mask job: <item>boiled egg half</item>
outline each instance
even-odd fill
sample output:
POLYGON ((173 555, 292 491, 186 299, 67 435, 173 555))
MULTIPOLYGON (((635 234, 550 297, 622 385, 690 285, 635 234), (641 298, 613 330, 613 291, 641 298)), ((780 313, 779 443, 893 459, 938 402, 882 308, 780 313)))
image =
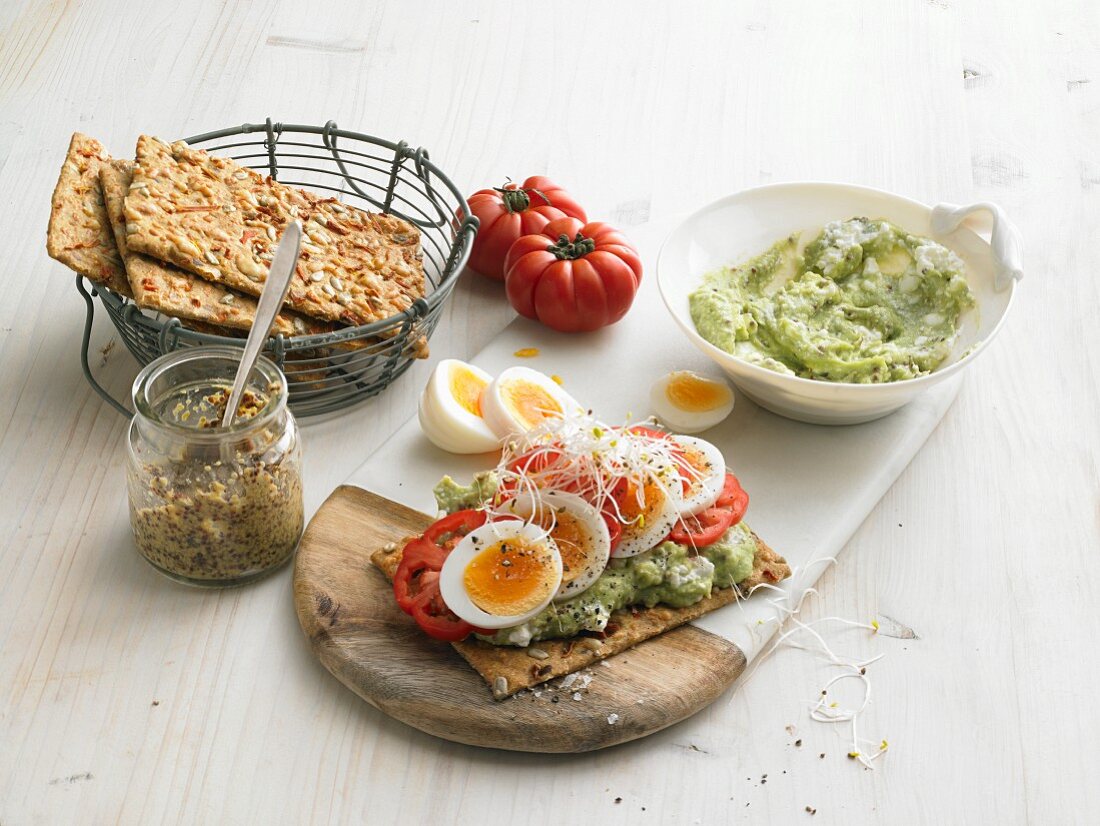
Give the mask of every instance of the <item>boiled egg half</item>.
POLYGON ((536 427, 549 418, 559 418, 584 411, 578 402, 550 377, 526 367, 513 367, 505 370, 483 390, 480 401, 482 414, 490 429, 500 438, 523 433, 536 427))
POLYGON ((418 416, 422 429, 432 443, 448 452, 462 454, 486 453, 498 449, 500 441, 483 417, 481 399, 484 391, 492 381, 492 376, 476 366, 454 359, 445 359, 437 365, 424 390, 418 406, 418 416))
POLYGON ((698 513, 713 506, 720 495, 725 483, 726 463, 722 453, 716 446, 700 438, 678 435, 670 436, 680 449, 680 454, 677 458, 677 463, 681 465, 680 473, 683 491, 679 503, 679 513, 683 516, 698 513))
POLYGON ((680 492, 682 488, 678 473, 671 465, 651 475, 642 483, 631 482, 618 507, 617 517, 622 524, 621 539, 612 552, 612 556, 618 558, 634 556, 656 547, 680 519, 680 492))
POLYGON ((548 531, 560 554, 562 563, 562 581, 553 601, 566 600, 583 592, 596 581, 607 565, 610 553, 610 537, 606 523, 596 508, 577 495, 561 492, 546 491, 535 497, 524 494, 503 503, 499 510, 509 514, 514 514, 539 525, 548 531))
POLYGON ((448 608, 461 618, 478 628, 497 629, 518 625, 533 617, 550 604, 562 582, 562 558, 554 541, 547 530, 536 524, 520 520, 507 519, 484 524, 463 537, 446 559, 440 574, 440 593, 448 608))
POLYGON ((734 406, 734 396, 728 385, 723 381, 714 380, 690 371, 673 371, 659 378, 651 387, 651 405, 657 417, 672 430, 683 433, 697 433, 715 426, 728 417, 734 406))

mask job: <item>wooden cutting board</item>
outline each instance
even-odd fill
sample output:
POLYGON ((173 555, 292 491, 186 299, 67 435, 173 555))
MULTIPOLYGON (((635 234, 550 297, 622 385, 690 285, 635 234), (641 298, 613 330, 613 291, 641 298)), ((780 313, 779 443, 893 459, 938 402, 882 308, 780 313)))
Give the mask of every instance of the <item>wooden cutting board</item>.
POLYGON ((432 520, 426 515, 355 486, 342 486, 333 492, 310 522, 297 554, 294 581, 295 608, 310 644, 324 665, 349 688, 384 713, 432 735, 467 744, 519 751, 578 752, 599 749, 647 735, 687 718, 716 699, 743 671, 747 658, 734 643, 691 625, 682 626, 590 668, 591 682, 581 691, 547 689, 495 702, 485 682, 448 644, 428 639, 396 605, 390 584, 368 560, 373 551, 422 531, 432 520))

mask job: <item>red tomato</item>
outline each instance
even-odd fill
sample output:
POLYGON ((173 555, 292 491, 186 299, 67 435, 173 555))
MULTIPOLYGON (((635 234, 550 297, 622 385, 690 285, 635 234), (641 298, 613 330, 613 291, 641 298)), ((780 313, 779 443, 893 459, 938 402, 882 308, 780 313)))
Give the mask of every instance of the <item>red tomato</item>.
POLYGON ((700 548, 713 544, 731 527, 739 523, 748 507, 749 498, 737 479, 732 473, 727 473, 723 489, 716 501, 715 506, 692 516, 687 516, 678 523, 670 533, 668 538, 675 542, 700 548))
POLYGON ((716 502, 716 506, 730 511, 734 517, 731 525, 739 524, 746 511, 749 503, 749 497, 747 493, 741 486, 738 479, 731 473, 727 473, 723 489, 716 502))
POLYGON ((434 578, 436 583, 446 554, 437 546, 421 537, 409 541, 403 550, 402 558, 394 577, 393 586, 396 601, 404 612, 411 614, 414 602, 427 588, 434 578))
POLYGON ((666 431, 640 424, 631 426, 627 428, 629 432, 655 439, 667 439, 671 438, 671 434, 666 431))
POLYGON ((608 529, 611 551, 616 548, 621 540, 622 534, 622 524, 616 516, 612 513, 605 511, 600 514, 608 529))
POLYGON ((468 263, 469 268, 484 276, 498 280, 504 280, 504 259, 511 245, 521 236, 539 232, 550 222, 556 219, 572 217, 587 221, 585 211, 569 194, 544 176, 533 176, 526 179, 520 187, 510 182, 499 188, 479 190, 468 199, 471 213, 479 219, 480 223, 468 263))
POLYGON ((462 510, 439 519, 428 528, 423 535, 410 540, 403 549, 402 558, 394 577, 393 586, 396 601, 401 609, 412 616, 423 631, 434 638, 449 641, 463 639, 477 629, 452 613, 441 598, 439 586, 439 573, 449 553, 462 537, 485 522, 486 513, 476 510, 462 510))
POLYGON ((438 580, 431 589, 425 589, 414 601, 411 613, 420 628, 427 634, 436 639, 452 642, 464 639, 475 630, 473 626, 457 617, 447 608, 439 594, 438 580))
POLYGON ((715 507, 703 511, 695 515, 686 517, 678 523, 669 534, 669 538, 674 542, 699 548, 708 546, 715 543, 733 523, 733 514, 727 509, 715 507))
POLYGON ((471 509, 457 511, 439 519, 425 530, 423 538, 428 542, 449 550, 446 542, 453 537, 460 538, 485 523, 486 515, 484 511, 471 509))
POLYGON ((631 306, 642 276, 642 265, 637 251, 618 230, 605 223, 586 223, 571 217, 551 221, 536 234, 528 234, 518 239, 508 251, 505 261, 506 292, 513 307, 521 314, 562 332, 591 331, 611 324, 622 318, 631 306))
POLYGON ((517 457, 509 464, 508 469, 514 472, 535 473, 542 471, 555 460, 561 457, 560 451, 556 449, 541 449, 535 453, 529 452, 517 457))

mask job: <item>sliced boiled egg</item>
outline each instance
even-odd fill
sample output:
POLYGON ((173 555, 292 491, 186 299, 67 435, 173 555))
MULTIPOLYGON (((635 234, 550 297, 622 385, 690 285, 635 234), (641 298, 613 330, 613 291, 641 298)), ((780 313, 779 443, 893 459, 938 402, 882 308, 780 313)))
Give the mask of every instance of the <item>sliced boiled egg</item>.
POLYGON ((679 505, 679 513, 683 516, 697 513, 713 506, 721 493, 725 483, 726 463, 723 454, 716 446, 700 438, 676 434, 670 437, 681 449, 683 455, 676 460, 682 465, 680 472, 682 480, 683 491, 679 505))
POLYGON ((631 483, 620 503, 618 517, 622 525, 622 534, 619 542, 612 551, 612 556, 618 558, 634 556, 656 547, 680 519, 680 495, 681 483, 675 470, 669 468, 649 478, 641 486, 631 483))
POLYGON ((562 580, 562 558, 553 539, 545 529, 534 523, 509 519, 485 524, 464 536, 444 562, 439 581, 441 595, 447 607, 462 619, 479 628, 496 629, 517 625, 533 617, 549 604, 557 592, 562 580))
POLYGON ((606 523, 596 508, 576 494, 546 491, 535 497, 524 494, 503 503, 499 509, 504 512, 514 514, 539 525, 548 531, 560 554, 562 565, 562 581, 553 601, 562 601, 580 594, 592 585, 606 568, 610 553, 610 537, 606 523))
POLYGON ((480 400, 482 414, 490 429, 501 438, 526 432, 536 427, 549 418, 560 418, 583 411, 580 405, 559 385, 543 373, 524 367, 513 367, 505 370, 485 388, 480 400))
POLYGON ((418 415, 422 430, 437 447, 452 453, 468 454, 489 452, 499 448, 500 441, 483 418, 480 400, 485 389, 492 381, 492 376, 476 366, 454 359, 445 359, 436 366, 421 397, 418 408, 418 415))
POLYGON ((697 433, 715 426, 728 417, 734 407, 734 396, 728 385, 723 381, 714 380, 689 371, 673 371, 659 378, 651 387, 651 404, 656 415, 670 429, 685 433, 697 433))

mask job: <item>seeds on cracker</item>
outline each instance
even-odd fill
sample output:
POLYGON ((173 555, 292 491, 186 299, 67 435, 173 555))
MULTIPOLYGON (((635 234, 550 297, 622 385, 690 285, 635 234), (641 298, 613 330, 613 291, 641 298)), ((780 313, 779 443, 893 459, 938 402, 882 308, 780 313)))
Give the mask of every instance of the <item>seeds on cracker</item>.
POLYGON ((378 215, 344 205, 332 207, 336 201, 265 178, 231 160, 210 155, 178 143, 169 146, 146 135, 138 139, 136 183, 144 186, 147 194, 127 200, 127 221, 135 225, 132 245, 135 250, 208 278, 194 258, 218 268, 225 285, 254 296, 260 294, 268 271, 260 262, 269 260, 282 228, 295 216, 301 216, 309 234, 302 246, 304 264, 320 263, 342 279, 333 295, 311 279, 290 292, 287 305, 320 318, 362 325, 403 312, 425 293, 419 230, 392 215, 378 215), (205 261, 199 250, 217 246, 219 263, 205 261), (326 213, 327 209, 345 216, 339 224, 326 213), (258 232, 249 235, 242 230, 253 226, 258 232))

